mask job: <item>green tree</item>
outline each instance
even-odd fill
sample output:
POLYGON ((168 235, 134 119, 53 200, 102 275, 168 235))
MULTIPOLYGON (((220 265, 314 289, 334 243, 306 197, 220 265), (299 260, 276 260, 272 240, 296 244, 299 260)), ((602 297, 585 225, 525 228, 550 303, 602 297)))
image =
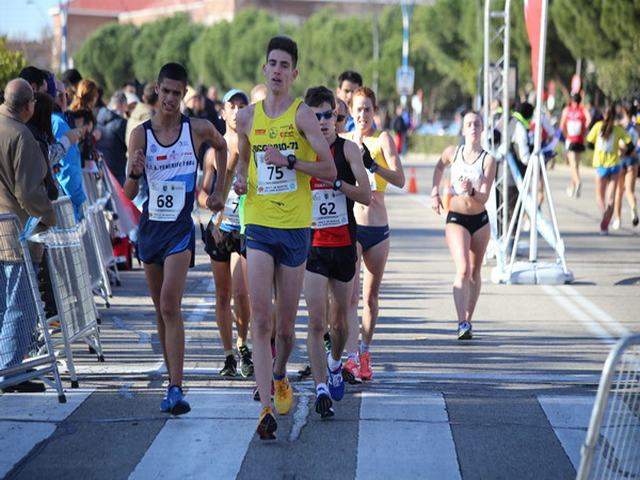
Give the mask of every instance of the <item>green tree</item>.
POLYGON ((224 89, 231 84, 231 79, 226 67, 226 56, 230 43, 230 36, 231 26, 228 21, 222 21, 206 28, 202 31, 192 44, 189 53, 191 63, 195 71, 191 75, 193 81, 210 85, 214 84, 224 89))
POLYGON ((599 87, 609 96, 616 98, 624 98, 640 93, 640 70, 637 60, 640 54, 640 39, 637 28, 640 23, 640 1, 580 0, 555 0, 551 7, 551 12, 560 38, 575 58, 582 58, 593 62, 596 68, 596 80, 599 87))
MULTIPOLYGON (((189 35, 187 31, 195 28, 186 14, 180 14, 169 17, 165 17, 143 25, 130 47, 131 52, 135 62, 133 66, 135 77, 142 82, 148 82, 155 79, 161 66, 168 61, 175 61, 187 66, 188 54, 188 47, 179 52, 179 47, 189 35), (169 47, 169 51, 165 52, 163 48, 169 47), (168 58, 171 60, 162 61, 168 58)), ((196 37, 192 35, 191 40, 196 37)))
POLYGON ((159 69, 165 64, 169 62, 174 62, 182 64, 186 68, 189 75, 191 83, 198 83, 193 81, 195 72, 195 67, 190 59, 189 51, 192 44, 204 28, 202 25, 196 24, 189 22, 182 22, 166 33, 159 46, 155 60, 155 70, 150 78, 144 78, 145 81, 154 80, 157 76, 159 69))
POLYGON ((0 37, 0 90, 4 89, 8 81, 17 77, 21 70, 26 66, 27 62, 22 53, 9 50, 6 46, 6 41, 4 37, 0 37))
POLYGON ((92 79, 104 88, 106 92, 112 92, 119 88, 125 81, 133 78, 133 58, 138 62, 138 57, 132 56, 131 47, 137 33, 136 27, 130 24, 111 23, 101 27, 89 37, 74 56, 75 63, 84 76, 92 79))

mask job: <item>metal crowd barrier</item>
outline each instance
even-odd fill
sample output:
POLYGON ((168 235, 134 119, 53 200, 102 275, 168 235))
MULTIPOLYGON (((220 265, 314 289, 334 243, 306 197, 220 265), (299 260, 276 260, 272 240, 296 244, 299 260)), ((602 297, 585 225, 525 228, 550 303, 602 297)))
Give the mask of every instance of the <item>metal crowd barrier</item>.
POLYGON ((0 313, 0 388, 5 388, 32 379, 39 378, 50 384, 52 383, 45 375, 52 375, 59 402, 64 403, 66 399, 61 382, 51 337, 48 330, 34 268, 26 241, 21 234, 20 224, 17 216, 12 214, 0 214, 0 313), (38 330, 42 332, 42 337, 38 336, 38 330))
POLYGON ((95 352, 100 362, 104 361, 98 324, 98 314, 93 295, 88 263, 83 241, 86 236, 87 223, 81 222, 79 226, 71 229, 52 228, 45 232, 33 236, 32 239, 45 245, 47 252, 47 261, 58 315, 49 318, 47 322, 50 328, 57 321, 60 325, 62 337, 53 336, 53 345, 57 355, 66 359, 66 365, 70 375, 72 388, 78 388, 78 381, 71 347, 72 343, 83 341, 95 352))
POLYGON ((581 452, 582 456, 577 475, 577 480, 595 479, 599 480, 610 479, 627 479, 640 478, 640 335, 631 335, 622 339, 614 346, 605 363, 598 390, 586 438, 581 452))

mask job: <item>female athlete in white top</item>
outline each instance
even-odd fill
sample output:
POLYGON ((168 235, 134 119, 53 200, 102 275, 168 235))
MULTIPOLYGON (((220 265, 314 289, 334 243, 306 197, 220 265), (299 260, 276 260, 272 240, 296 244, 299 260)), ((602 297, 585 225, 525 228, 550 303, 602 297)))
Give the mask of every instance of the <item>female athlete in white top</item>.
POLYGON ((480 115, 474 112, 469 112, 463 118, 464 145, 446 147, 434 170, 431 198, 433 210, 439 214, 444 210, 439 191, 443 171, 446 166, 451 166, 451 200, 445 228, 446 240, 456 268, 456 274, 453 286, 453 294, 458 320, 458 339, 468 339, 472 337, 472 318, 481 288, 481 267, 486 248, 490 238, 490 229, 485 205, 488 199, 496 168, 495 160, 482 149, 481 144, 482 121, 480 115))

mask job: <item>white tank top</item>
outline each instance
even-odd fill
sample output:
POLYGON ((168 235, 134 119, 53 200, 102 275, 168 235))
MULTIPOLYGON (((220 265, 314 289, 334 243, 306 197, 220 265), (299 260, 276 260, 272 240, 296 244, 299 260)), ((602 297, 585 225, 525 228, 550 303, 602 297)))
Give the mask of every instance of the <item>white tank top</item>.
POLYGON ((464 194, 461 186, 462 182, 466 179, 470 180, 473 188, 476 190, 480 189, 481 182, 484 177, 484 162, 487 152, 483 150, 478 155, 473 162, 469 164, 464 161, 462 153, 462 146, 458 146, 455 152, 453 161, 451 165, 451 191, 453 195, 460 195, 464 194))

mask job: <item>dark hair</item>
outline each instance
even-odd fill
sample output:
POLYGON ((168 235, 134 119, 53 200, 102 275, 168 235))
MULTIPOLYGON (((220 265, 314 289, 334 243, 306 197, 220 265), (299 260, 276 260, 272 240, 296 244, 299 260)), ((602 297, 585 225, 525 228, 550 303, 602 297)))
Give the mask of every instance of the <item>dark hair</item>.
POLYGON ((313 107, 317 107, 323 103, 329 103, 332 109, 336 109, 336 103, 334 95, 327 87, 323 86, 316 86, 308 89, 305 94, 304 101, 308 106, 313 107))
POLYGON ((64 71, 60 78, 67 86, 70 85, 76 86, 82 79, 82 76, 77 69, 72 68, 64 71))
POLYGON ((292 60, 292 65, 294 69, 297 65, 298 57, 298 50, 297 43, 292 39, 286 36, 276 36, 271 38, 268 44, 266 52, 266 59, 268 62, 269 54, 274 50, 279 50, 283 51, 287 53, 291 56, 292 60))
POLYGON ((521 114, 524 119, 528 120, 532 118, 533 117, 534 109, 533 105, 527 102, 522 102, 516 110, 517 112, 521 114))
POLYGON ((54 140, 51 118, 53 112, 54 104, 52 97, 46 93, 36 92, 34 96, 36 103, 34 109, 34 113, 27 123, 33 126, 45 135, 47 142, 51 144, 54 140))
POLYGON ((157 81, 159 85, 164 79, 175 80, 181 82, 186 88, 188 81, 188 76, 185 67, 180 64, 176 63, 166 63, 160 70, 157 81))
POLYGON ((338 78, 338 87, 340 87, 344 81, 349 81, 356 84, 360 87, 363 85, 363 81, 362 77, 359 73, 355 71, 348 70, 341 73, 338 78))
POLYGON ((22 78, 31 84, 35 84, 39 87, 48 79, 44 71, 34 66, 27 66, 20 71, 19 77, 22 78))
POLYGON ((582 98, 580 94, 578 93, 574 93, 571 97, 572 101, 576 103, 576 104, 580 104, 582 100, 582 98))
POLYGON ((617 104, 616 102, 612 102, 607 109, 603 121, 603 125, 600 134, 602 138, 607 139, 612 133, 616 118, 617 104))

